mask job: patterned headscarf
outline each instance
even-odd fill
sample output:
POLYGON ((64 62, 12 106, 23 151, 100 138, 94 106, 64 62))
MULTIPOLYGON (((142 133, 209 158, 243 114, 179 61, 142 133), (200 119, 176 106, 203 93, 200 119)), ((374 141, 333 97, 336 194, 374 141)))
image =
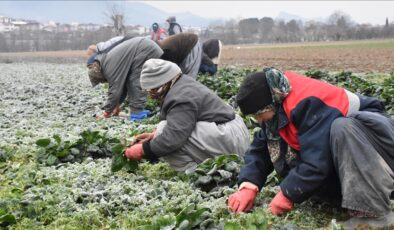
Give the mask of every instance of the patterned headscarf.
POLYGON ((265 68, 264 70, 269 87, 271 92, 273 103, 267 106, 268 108, 266 109, 273 109, 275 113, 274 117, 269 121, 266 122, 266 132, 268 140, 279 140, 278 119, 278 114, 279 108, 285 98, 291 90, 291 86, 287 78, 284 73, 272 67, 270 68, 265 68))

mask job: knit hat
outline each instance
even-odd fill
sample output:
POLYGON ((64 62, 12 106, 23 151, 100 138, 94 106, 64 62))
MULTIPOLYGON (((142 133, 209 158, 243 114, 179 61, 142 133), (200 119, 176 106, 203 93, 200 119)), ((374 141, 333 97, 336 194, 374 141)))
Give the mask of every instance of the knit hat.
POLYGON ((153 89, 157 88, 172 80, 178 75, 182 73, 181 69, 175 64, 171 62, 160 59, 148 59, 143 65, 140 79, 141 87, 146 90, 153 89))
POLYGON ((157 31, 159 27, 158 22, 157 24, 156 22, 152 24, 152 28, 155 33, 157 31))
POLYGON ((175 23, 176 21, 176 17, 175 16, 172 16, 168 17, 166 21, 170 23, 175 23))
POLYGON ((242 84, 241 84, 239 92, 236 97, 236 101, 241 110, 244 115, 254 114, 254 113, 268 105, 273 104, 273 101, 269 86, 266 79, 265 72, 257 72, 246 76, 242 84))

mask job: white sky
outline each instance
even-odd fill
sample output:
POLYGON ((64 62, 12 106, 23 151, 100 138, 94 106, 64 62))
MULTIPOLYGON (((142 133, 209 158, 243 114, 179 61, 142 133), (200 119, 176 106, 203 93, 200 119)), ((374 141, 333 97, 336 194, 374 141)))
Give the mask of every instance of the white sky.
POLYGON ((387 16, 390 22, 394 22, 394 1, 143 1, 146 3, 170 13, 185 12, 190 12, 196 15, 208 18, 241 18, 256 17, 261 18, 265 16, 276 18, 280 12, 284 12, 310 19, 322 17, 327 17, 337 10, 345 12, 355 21, 359 23, 384 24, 387 16))

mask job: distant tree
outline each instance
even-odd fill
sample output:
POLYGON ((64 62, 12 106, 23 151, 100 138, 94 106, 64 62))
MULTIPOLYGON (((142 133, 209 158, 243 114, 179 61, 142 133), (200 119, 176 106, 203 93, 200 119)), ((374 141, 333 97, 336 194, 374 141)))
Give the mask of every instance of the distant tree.
POLYGON ((253 35, 257 34, 259 30, 259 22, 258 18, 246 18, 248 19, 243 19, 239 21, 239 30, 242 36, 245 40, 249 40, 252 41, 253 35))
POLYGON ((238 21, 235 19, 230 19, 225 22, 224 29, 224 33, 223 42, 226 44, 237 44, 239 39, 238 31, 237 27, 238 25, 238 21))
POLYGON ((120 5, 116 3, 113 3, 109 5, 106 13, 105 14, 110 20, 111 23, 113 27, 114 31, 117 36, 124 36, 126 32, 125 29, 124 23, 125 19, 125 14, 123 9, 120 5))
POLYGON ((259 26, 260 37, 262 42, 270 42, 273 40, 272 37, 272 31, 275 24, 274 20, 272 18, 268 17, 264 17, 259 20, 260 28, 259 26))
MULTIPOLYGON (((300 41, 301 39, 301 26, 296 20, 293 19, 288 22, 287 22, 286 26, 287 28, 288 42, 293 42, 300 41)), ((299 23, 301 24, 301 22, 299 23)))
POLYGON ((286 24, 284 20, 278 20, 277 22, 276 20, 275 26, 273 30, 273 35, 275 39, 276 42, 280 43, 287 42, 288 40, 287 28, 286 24))
POLYGON ((386 18, 385 27, 388 28, 389 26, 389 21, 387 16, 386 18))
POLYGON ((329 30, 331 37, 335 40, 342 40, 346 39, 346 35, 348 34, 348 30, 352 23, 351 17, 347 14, 341 11, 336 11, 331 15, 329 17, 328 22, 329 26, 329 30))

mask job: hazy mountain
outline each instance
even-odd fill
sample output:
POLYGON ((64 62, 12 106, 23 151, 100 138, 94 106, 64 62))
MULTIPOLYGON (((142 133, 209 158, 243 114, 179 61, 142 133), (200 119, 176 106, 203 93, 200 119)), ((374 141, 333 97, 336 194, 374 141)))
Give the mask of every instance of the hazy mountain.
MULTIPOLYGON (((80 23, 95 23, 99 24, 108 23, 109 19, 106 15, 114 4, 123 12, 124 12, 126 24, 138 24, 146 26, 150 26, 153 22, 164 23, 165 19, 175 14, 169 13, 142 2, 126 2, 94 1, 0 1, 0 15, 16 18, 36 20, 41 22, 48 21, 53 21, 63 23, 79 22, 80 23)), ((178 22, 183 25, 192 26, 199 26, 201 27, 209 25, 211 21, 218 20, 216 19, 209 19, 194 15, 189 12, 175 13, 178 22)))
MULTIPOLYGON (((223 24, 224 20, 219 18, 214 19, 210 19, 198 16, 188 12, 182 12, 175 14, 164 11, 142 2, 84 1, 0 1, 0 16, 6 16, 16 18, 36 20, 41 22, 52 21, 63 23, 70 23, 74 22, 85 23, 93 23, 100 24, 109 23, 108 13, 112 6, 116 5, 125 15, 125 24, 137 24, 149 27, 153 22, 164 23, 167 16, 176 16, 178 21, 181 25, 203 27, 214 24, 223 24)), ((304 22, 310 20, 306 18, 281 11, 275 19, 281 19, 287 22, 293 19, 300 20, 304 22)), ((313 20, 323 21, 323 18, 313 20)), ((260 18, 265 17, 262 14, 260 18)))
POLYGON ((327 19, 322 17, 310 19, 311 18, 307 18, 292 14, 285 12, 280 12, 278 16, 274 19, 280 19, 285 21, 286 22, 287 22, 294 19, 294 20, 299 21, 306 22, 312 20, 321 22, 325 22, 327 19))

